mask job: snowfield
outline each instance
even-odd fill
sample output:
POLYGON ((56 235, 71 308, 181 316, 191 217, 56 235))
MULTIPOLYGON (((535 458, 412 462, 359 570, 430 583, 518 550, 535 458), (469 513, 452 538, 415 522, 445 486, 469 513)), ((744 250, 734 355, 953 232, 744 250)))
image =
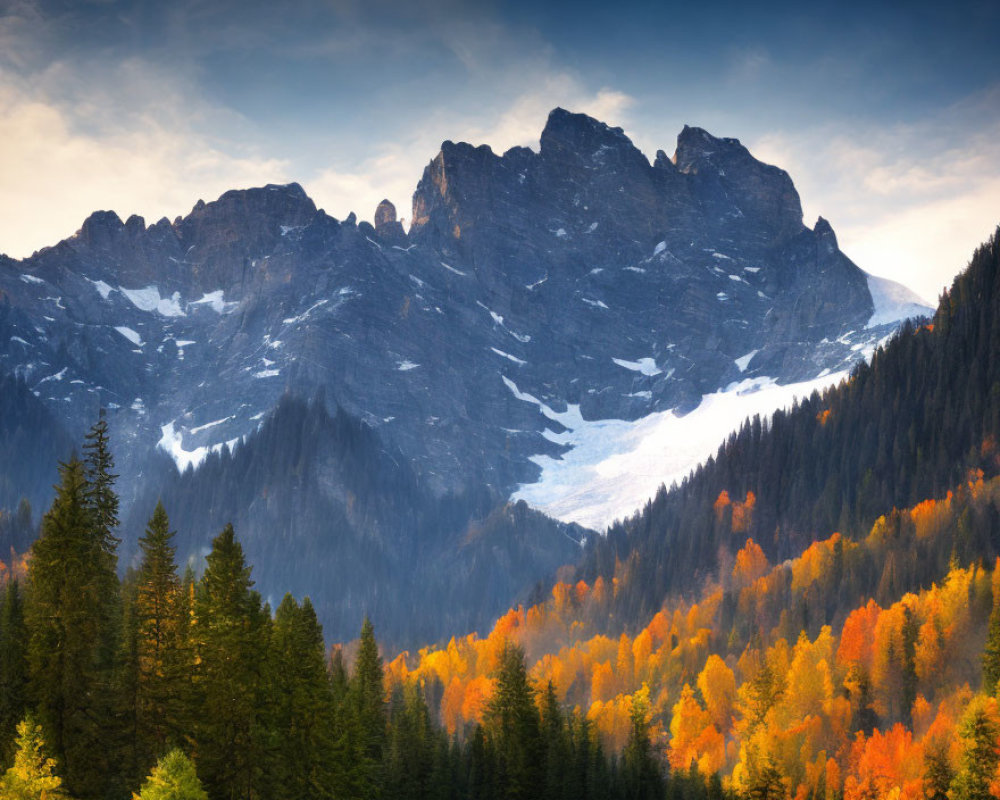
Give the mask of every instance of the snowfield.
POLYGON ((807 382, 779 385, 771 378, 751 378, 704 396, 697 409, 680 416, 672 410, 654 413, 636 421, 615 420, 583 420, 578 406, 570 405, 565 412, 556 412, 530 394, 522 393, 513 381, 504 377, 504 382, 517 399, 537 405, 542 414, 569 429, 562 433, 544 432, 545 439, 573 447, 559 458, 539 454, 531 459, 543 470, 537 483, 521 485, 510 499, 524 501, 555 518, 601 531, 615 520, 631 515, 653 497, 660 485, 682 480, 694 468, 715 453, 726 436, 746 418, 755 415, 768 416, 778 409, 790 407, 793 401, 837 383, 848 376, 847 371, 823 375, 807 382))

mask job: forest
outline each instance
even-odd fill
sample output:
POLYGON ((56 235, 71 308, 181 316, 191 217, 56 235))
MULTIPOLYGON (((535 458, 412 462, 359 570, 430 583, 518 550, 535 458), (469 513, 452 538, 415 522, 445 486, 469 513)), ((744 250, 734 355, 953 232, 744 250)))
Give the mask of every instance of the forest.
POLYGON ((156 505, 140 540, 140 564, 118 579, 118 501, 105 420, 100 420, 88 435, 83 458, 61 464, 56 496, 27 558, 13 560, 0 571, 5 585, 0 613, 0 795, 5 800, 73 798, 80 800, 138 797, 148 800, 267 798, 533 798, 545 787, 552 798, 638 798, 719 796, 721 787, 696 775, 665 776, 650 739, 648 711, 636 704, 624 749, 610 752, 588 719, 556 702, 553 686, 542 692, 527 675, 524 653, 513 640, 498 651, 490 672, 492 691, 476 724, 459 733, 447 731, 425 700, 435 687, 419 681, 390 683, 371 624, 366 617, 348 659, 343 647, 328 651, 312 603, 287 595, 273 612, 253 588, 252 569, 230 524, 213 541, 202 575, 178 571, 170 521, 161 502, 156 505))
MULTIPOLYGON (((750 420, 681 486, 663 490, 633 517, 620 523, 523 606, 513 607, 486 630, 399 653, 378 645, 372 623, 359 612, 357 641, 328 647, 311 602, 287 595, 274 610, 255 592, 251 566, 231 524, 215 537, 200 574, 177 565, 175 536, 163 502, 155 503, 130 568, 119 570, 118 501, 106 420, 97 421, 83 447, 84 456, 62 464, 56 494, 29 554, 12 556, 0 569, 0 798, 268 799, 273 798, 717 798, 837 800, 1000 798, 1000 358, 1000 230, 946 293, 932 322, 906 328, 846 382, 766 421, 750 420)), ((23 537, 31 520, 27 506, 0 522, 23 537)))

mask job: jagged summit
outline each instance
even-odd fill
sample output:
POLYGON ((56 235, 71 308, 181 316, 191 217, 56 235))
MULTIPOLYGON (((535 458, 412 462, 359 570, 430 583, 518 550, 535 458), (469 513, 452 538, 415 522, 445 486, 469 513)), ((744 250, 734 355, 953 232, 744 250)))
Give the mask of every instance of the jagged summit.
MULTIPOLYGON (((351 215, 340 223, 319 210, 298 184, 229 191, 172 222, 121 221, 112 211, 91 215, 78 235, 22 261, 0 260, 0 375, 16 375, 76 439, 104 405, 127 454, 119 465, 126 502, 137 476, 169 456, 178 465, 198 464, 254 433, 286 393, 323 397, 363 422, 436 493, 479 491, 504 499, 523 486, 539 485, 546 509, 573 454, 606 452, 583 446, 589 431, 607 438, 658 411, 695 409, 706 395, 736 385, 746 388, 812 380, 849 369, 915 307, 870 278, 841 252, 825 220, 806 228, 794 184, 784 170, 761 163, 738 142, 685 127, 673 161, 660 150, 652 165, 620 129, 558 108, 549 115, 538 152, 445 142, 426 168, 414 192, 412 224, 406 233, 391 202, 379 203, 371 225, 351 215)), ((251 527, 247 545, 294 533, 251 527)), ((568 498, 558 513, 578 511, 583 496, 568 498)), ((260 504, 295 503, 295 498, 261 497, 260 504)), ((330 493, 341 504, 347 490, 335 482, 330 493)), ((374 530, 379 546, 394 547, 374 530)))

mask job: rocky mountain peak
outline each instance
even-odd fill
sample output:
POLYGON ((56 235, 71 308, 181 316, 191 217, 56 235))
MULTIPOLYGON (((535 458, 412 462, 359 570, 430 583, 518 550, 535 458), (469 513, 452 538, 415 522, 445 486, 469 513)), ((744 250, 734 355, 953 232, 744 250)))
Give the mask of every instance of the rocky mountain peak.
POLYGON ((829 250, 838 250, 838 243, 836 235, 831 225, 824 217, 819 216, 814 227, 814 233, 818 242, 822 242, 829 250))
POLYGON ((377 207, 374 216, 374 227, 377 235, 383 239, 395 242, 405 241, 405 234, 401 222, 397 220, 396 206, 387 199, 383 199, 377 207))
POLYGON ((89 247, 96 249, 109 249, 124 227, 124 223, 114 211, 98 211, 93 213, 86 218, 76 236, 79 241, 89 247))
POLYGON ((612 127, 583 113, 573 113, 561 108, 556 108, 550 113, 540 139, 540 153, 546 161, 565 162, 583 162, 613 167, 619 164, 649 166, 647 159, 635 146, 620 127, 612 127))

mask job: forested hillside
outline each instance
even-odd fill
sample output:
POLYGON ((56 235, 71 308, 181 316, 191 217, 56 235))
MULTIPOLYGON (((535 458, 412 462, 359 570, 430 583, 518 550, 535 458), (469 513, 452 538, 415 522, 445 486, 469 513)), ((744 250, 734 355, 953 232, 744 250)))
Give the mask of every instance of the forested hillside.
POLYGON ((734 553, 749 534, 771 559, 784 559, 799 553, 814 539, 838 530, 846 536, 863 536, 877 516, 939 496, 963 480, 969 469, 982 469, 986 477, 1000 472, 1000 242, 997 233, 975 253, 969 265, 943 297, 931 324, 905 328, 874 355, 870 364, 859 364, 850 380, 767 420, 752 419, 723 444, 716 455, 675 490, 664 490, 632 518, 613 526, 606 538, 594 542, 581 571, 583 578, 611 580, 626 561, 632 578, 618 599, 626 619, 638 620, 655 614, 667 593, 690 590, 715 573, 722 552, 734 553), (752 514, 741 513, 745 501, 751 504, 752 514))
MULTIPOLYGON (((214 537, 201 575, 176 567, 177 541, 163 503, 156 504, 128 573, 118 578, 118 504, 105 421, 96 424, 77 459, 62 464, 57 494, 28 557, 6 564, 0 622, 0 758, 9 769, 0 781, 0 797, 57 797, 60 788, 79 800, 160 796, 158 786, 185 783, 184 800, 347 798, 622 798, 738 798, 968 800, 998 796, 1000 762, 1000 459, 998 455, 1000 230, 947 292, 932 323, 902 333, 846 383, 766 422, 750 422, 681 487, 666 491, 586 553, 576 573, 530 606, 511 608, 484 637, 474 633, 411 651, 379 651, 372 627, 358 608, 359 643, 327 650, 313 604, 286 596, 274 611, 254 589, 251 567, 231 524, 214 537)), ((312 473, 309 450, 321 436, 336 438, 338 461, 325 465, 358 482, 352 513, 367 514, 363 485, 373 473, 357 459, 392 457, 363 443, 370 432, 350 419, 288 401, 259 439, 294 482, 312 473)), ((252 446, 209 461, 213 492, 199 497, 207 519, 249 501, 252 514, 266 511, 266 485, 254 484, 254 465, 263 454, 252 446)), ((490 557, 514 529, 540 524, 523 505, 497 509, 463 533, 462 548, 482 548, 467 578, 493 591, 490 557)), ((379 491, 407 492, 412 479, 381 464, 379 491)), ((417 615, 428 613, 414 595, 404 595, 417 615)))
POLYGON ((161 458, 162 475, 153 475, 124 522, 123 558, 129 564, 137 555, 134 542, 158 499, 170 510, 176 525, 178 558, 198 568, 215 534, 230 522, 240 531, 260 589, 275 606, 284 592, 316 596, 315 612, 332 640, 354 637, 360 618, 367 613, 388 641, 405 647, 455 632, 485 627, 539 580, 550 580, 557 567, 578 558, 584 531, 577 526, 560 523, 520 504, 510 505, 486 485, 437 497, 398 450, 388 447, 372 428, 340 409, 331 415, 321 399, 308 402, 288 394, 254 434, 230 451, 210 453, 198 470, 178 474, 166 455, 161 458))

